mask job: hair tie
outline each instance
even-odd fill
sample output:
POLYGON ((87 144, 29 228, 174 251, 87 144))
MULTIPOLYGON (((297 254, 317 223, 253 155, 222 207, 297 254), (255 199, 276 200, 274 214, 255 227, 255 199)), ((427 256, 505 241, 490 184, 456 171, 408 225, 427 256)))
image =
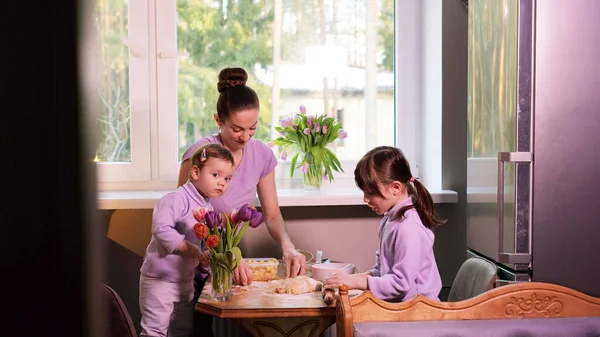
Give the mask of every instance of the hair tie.
POLYGON ((414 182, 416 179, 413 175, 409 180, 410 182, 414 182))
POLYGON ((206 160, 207 159, 206 156, 206 149, 203 149, 202 153, 201 154, 200 162, 202 162, 206 160))

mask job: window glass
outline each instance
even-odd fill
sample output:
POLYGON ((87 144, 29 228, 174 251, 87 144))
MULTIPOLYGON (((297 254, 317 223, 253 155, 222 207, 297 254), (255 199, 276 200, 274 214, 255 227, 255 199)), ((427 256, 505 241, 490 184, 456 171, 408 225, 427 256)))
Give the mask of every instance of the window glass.
POLYGON ((95 21, 98 56, 98 71, 97 78, 100 109, 97 118, 100 131, 98 135, 98 145, 96 153, 96 161, 103 162, 131 162, 130 123, 129 84, 129 53, 127 44, 128 30, 128 0, 97 0, 97 4, 94 17, 95 21))
POLYGON ((276 137, 273 128, 281 117, 297 112, 300 105, 305 105, 309 114, 326 114, 337 117, 348 134, 348 138, 333 144, 340 160, 357 160, 370 148, 377 145, 394 145, 394 132, 395 128, 393 55, 394 49, 394 0, 331 0, 219 1, 177 0, 177 44, 179 51, 188 52, 189 56, 178 60, 178 157, 195 141, 218 130, 213 118, 218 94, 216 87, 219 69, 231 66, 241 66, 250 74, 248 84, 257 91, 261 104, 259 125, 255 137, 265 141, 276 137))

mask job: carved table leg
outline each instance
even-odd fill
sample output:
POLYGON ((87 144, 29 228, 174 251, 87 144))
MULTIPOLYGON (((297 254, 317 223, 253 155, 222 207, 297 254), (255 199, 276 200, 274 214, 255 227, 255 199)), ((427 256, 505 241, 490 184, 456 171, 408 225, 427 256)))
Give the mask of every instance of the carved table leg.
POLYGON ((322 332, 335 323, 335 316, 329 316, 327 317, 300 317, 278 318, 268 318, 240 319, 236 321, 241 325, 255 337, 319 337, 322 332))

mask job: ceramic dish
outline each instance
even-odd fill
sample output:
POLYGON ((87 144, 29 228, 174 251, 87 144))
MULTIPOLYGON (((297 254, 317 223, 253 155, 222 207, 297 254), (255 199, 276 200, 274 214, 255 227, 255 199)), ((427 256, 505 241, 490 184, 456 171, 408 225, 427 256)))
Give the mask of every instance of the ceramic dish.
POLYGON ((334 272, 340 272, 348 274, 352 274, 354 272, 355 266, 349 263, 343 263, 331 262, 329 263, 313 264, 312 267, 311 276, 316 280, 321 281, 330 274, 334 272))

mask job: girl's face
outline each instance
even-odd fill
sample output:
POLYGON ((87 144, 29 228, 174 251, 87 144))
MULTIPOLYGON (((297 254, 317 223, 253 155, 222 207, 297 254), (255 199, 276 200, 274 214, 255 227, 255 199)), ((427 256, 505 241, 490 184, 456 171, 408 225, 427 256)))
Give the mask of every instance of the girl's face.
POLYGON ((235 152, 243 148, 256 132, 256 128, 258 123, 259 113, 258 109, 249 109, 243 110, 231 114, 227 120, 223 121, 219 119, 217 114, 214 115, 216 121, 220 128, 220 136, 224 146, 232 152, 235 152))
POLYGON ((191 179, 193 184, 203 197, 213 198, 221 196, 225 193, 230 182, 234 171, 233 166, 230 162, 218 158, 208 157, 201 170, 198 166, 192 166, 191 179))
POLYGON ((407 190, 405 184, 395 181, 390 184, 380 184, 378 185, 382 195, 369 191, 363 191, 363 199, 374 212, 379 215, 383 215, 399 202, 407 198, 408 196, 407 190))

